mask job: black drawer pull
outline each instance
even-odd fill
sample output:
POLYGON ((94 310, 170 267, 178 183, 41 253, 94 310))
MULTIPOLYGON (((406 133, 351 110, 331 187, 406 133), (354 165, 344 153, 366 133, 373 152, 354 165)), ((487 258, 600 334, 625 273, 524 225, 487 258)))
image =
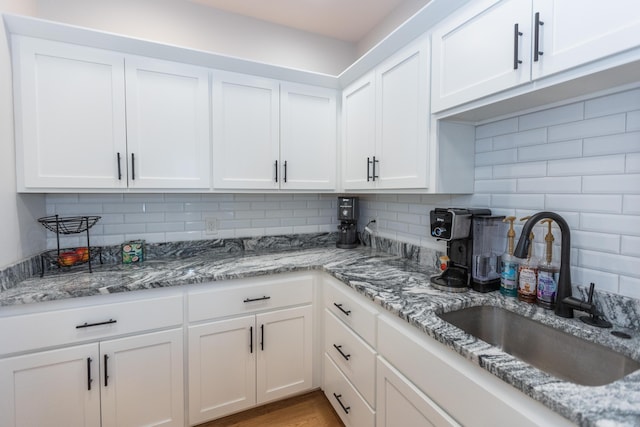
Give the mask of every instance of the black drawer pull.
POLYGON ((87 359, 87 390, 90 391, 91 389, 91 384, 93 380, 91 376, 91 364, 92 360, 89 356, 87 359))
POLYGON ((523 35, 523 33, 519 31, 519 24, 517 23, 515 24, 514 25, 514 67, 513 67, 516 71, 518 68, 519 64, 522 64, 522 60, 519 59, 519 37, 523 35))
POLYGON ((535 15, 534 32, 534 62, 537 62, 539 60, 539 56, 543 55, 543 51, 540 50, 540 27, 544 25, 544 22, 540 20, 540 13, 536 11, 535 15))
POLYGON ((252 355, 253 351, 253 326, 250 326, 250 352, 252 355))
POLYGON ((263 297, 255 298, 247 298, 242 302, 247 303, 251 302, 267 300, 271 298, 270 296, 261 296, 263 297))
POLYGON ((340 405, 347 415, 348 413, 349 415, 349 410, 351 409, 349 406, 345 407, 345 406, 340 399, 341 399, 342 395, 338 395, 335 393, 333 393, 333 395, 340 405))
POLYGON ((264 351, 264 325, 263 323, 260 327, 261 333, 261 343, 260 341, 261 350, 264 351))
POLYGON ((348 359, 352 356, 350 354, 346 354, 341 350, 342 346, 343 345, 339 345, 333 344, 334 347, 340 354, 345 360, 350 360, 348 359))
POLYGON ((334 307, 335 306, 343 313, 348 316, 349 316, 351 312, 350 310, 346 310, 341 307, 343 306, 342 304, 334 303, 334 307))
POLYGON ((108 360, 109 358, 107 354, 105 354, 104 357, 104 386, 107 387, 108 385, 108 377, 109 379, 108 372, 108 360))
POLYGON ((97 326, 111 324, 117 323, 117 320, 110 319, 107 321, 95 323, 92 323, 90 324, 86 322, 85 323, 81 325, 77 325, 76 328, 77 329, 92 327, 97 326))
POLYGON ((118 180, 121 180, 122 178, 121 161, 121 156, 119 152, 117 154, 117 164, 118 176, 118 180))

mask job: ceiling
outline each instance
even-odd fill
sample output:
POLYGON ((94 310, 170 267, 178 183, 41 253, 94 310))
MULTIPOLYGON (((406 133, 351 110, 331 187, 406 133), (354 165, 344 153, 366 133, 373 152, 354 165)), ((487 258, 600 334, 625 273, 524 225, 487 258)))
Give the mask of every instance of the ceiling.
POLYGON ((210 7, 313 33, 349 42, 356 43, 362 39, 373 29, 390 16, 401 23, 410 17, 431 0, 188 0, 210 7))

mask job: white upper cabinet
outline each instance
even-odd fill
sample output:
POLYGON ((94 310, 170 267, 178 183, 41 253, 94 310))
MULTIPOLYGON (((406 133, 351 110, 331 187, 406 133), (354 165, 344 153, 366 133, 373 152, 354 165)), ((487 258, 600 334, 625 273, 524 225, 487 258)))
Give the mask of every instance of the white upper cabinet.
POLYGON ((531 34, 531 1, 524 0, 510 0, 502 1, 490 0, 472 3, 450 19, 442 26, 434 31, 432 37, 433 45, 432 70, 433 76, 432 93, 432 108, 435 112, 530 81, 531 34))
MULTIPOLYGON (((615 0, 607 2, 572 0, 486 0, 472 3, 449 18, 433 32, 433 83, 432 111, 437 112, 523 84, 640 46, 640 3, 633 0, 615 0)), ((573 79, 578 75, 569 75, 565 79, 573 79)))
POLYGON ((118 180, 118 152, 124 160, 126 153, 124 60, 122 55, 108 51, 26 37, 13 36, 16 151, 18 190, 64 188, 126 188, 126 164, 120 163, 124 180, 118 180))
POLYGON ((129 57, 125 59, 126 69, 127 154, 129 186, 133 188, 191 188, 208 189, 210 185, 210 161, 208 69, 182 64, 139 57, 129 57))
POLYGON ((280 156, 282 169, 282 179, 279 184, 282 189, 330 190, 336 189, 336 149, 337 127, 336 90, 283 82, 280 86, 280 156))
POLYGON ((213 105, 213 139, 214 187, 222 189, 278 189, 277 181, 279 154, 279 85, 277 81, 235 73, 215 71, 213 75, 212 93, 213 105))
POLYGON ((429 93, 429 38, 422 37, 401 50, 377 67, 372 73, 368 74, 345 89, 343 93, 343 187, 348 190, 373 189, 423 189, 428 187, 429 117, 428 113, 429 93))
POLYGON ((174 189, 209 189, 210 181, 208 70, 170 62, 130 56, 104 50, 14 35, 14 63, 18 189, 22 191, 90 189, 174 189))
POLYGON ((640 2, 634 0, 590 1, 576 0, 534 0, 533 6, 534 18, 534 38, 537 23, 539 60, 535 61, 535 49, 532 77, 536 78, 554 73, 636 47, 640 46, 640 2))
POLYGON ((213 75, 213 143, 214 185, 215 189, 312 190, 335 190, 336 153, 336 94, 333 90, 276 81, 242 74, 216 71, 213 75))

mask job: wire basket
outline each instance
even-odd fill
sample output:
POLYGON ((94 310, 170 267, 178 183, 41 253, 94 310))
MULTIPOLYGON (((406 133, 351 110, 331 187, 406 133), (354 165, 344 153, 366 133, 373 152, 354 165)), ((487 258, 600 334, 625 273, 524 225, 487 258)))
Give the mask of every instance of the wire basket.
POLYGON ((39 218, 38 220, 44 227, 57 234, 74 234, 84 232, 93 226, 102 217, 98 216, 87 216, 65 217, 61 217, 57 215, 50 216, 39 218))

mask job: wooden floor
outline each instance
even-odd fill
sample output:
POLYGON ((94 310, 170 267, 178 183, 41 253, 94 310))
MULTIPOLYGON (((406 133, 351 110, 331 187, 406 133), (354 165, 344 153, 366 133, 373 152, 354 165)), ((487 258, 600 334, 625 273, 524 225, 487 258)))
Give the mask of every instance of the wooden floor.
POLYGON ((319 427, 345 427, 326 398, 322 391, 318 390, 313 392, 263 406, 203 424, 197 427, 319 427))

